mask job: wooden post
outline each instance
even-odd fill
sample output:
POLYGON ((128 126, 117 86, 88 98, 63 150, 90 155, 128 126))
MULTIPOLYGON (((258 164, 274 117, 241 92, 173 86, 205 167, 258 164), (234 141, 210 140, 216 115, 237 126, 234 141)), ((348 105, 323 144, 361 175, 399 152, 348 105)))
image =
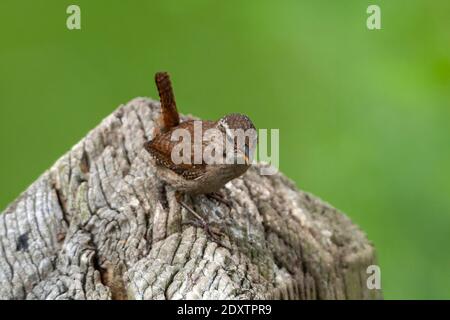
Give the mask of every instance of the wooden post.
POLYGON ((218 245, 203 229, 188 222, 196 220, 175 200, 174 191, 159 182, 142 144, 151 137, 159 111, 159 103, 145 98, 136 98, 106 118, 37 180, 0 215, 0 298, 5 299, 276 299, 366 299, 381 298, 381 291, 368 289, 366 268, 376 263, 374 249, 361 230, 344 215, 314 196, 299 190, 282 174, 263 176, 258 173, 259 165, 252 167, 244 176, 228 183, 222 191, 233 204, 232 210, 220 203, 202 196, 191 198, 191 205, 208 220, 211 226, 225 235, 221 240, 226 246, 218 245))

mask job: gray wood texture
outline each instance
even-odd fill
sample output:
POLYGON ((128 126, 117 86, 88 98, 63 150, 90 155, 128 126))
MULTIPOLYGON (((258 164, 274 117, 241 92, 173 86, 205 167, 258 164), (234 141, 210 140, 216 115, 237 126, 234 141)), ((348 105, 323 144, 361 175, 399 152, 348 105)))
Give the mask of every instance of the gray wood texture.
POLYGON ((343 214, 311 194, 298 190, 293 183, 281 174, 261 176, 256 165, 243 176, 228 183, 221 192, 233 203, 233 209, 203 196, 186 199, 197 212, 203 215, 214 229, 223 233, 222 247, 202 229, 189 222, 196 219, 176 201, 173 190, 159 182, 143 144, 151 138, 159 111, 159 103, 146 98, 136 98, 112 113, 41 176, 0 215, 0 299, 376 299, 382 297, 381 290, 369 290, 366 285, 368 265, 376 264, 374 248, 363 232, 343 214))

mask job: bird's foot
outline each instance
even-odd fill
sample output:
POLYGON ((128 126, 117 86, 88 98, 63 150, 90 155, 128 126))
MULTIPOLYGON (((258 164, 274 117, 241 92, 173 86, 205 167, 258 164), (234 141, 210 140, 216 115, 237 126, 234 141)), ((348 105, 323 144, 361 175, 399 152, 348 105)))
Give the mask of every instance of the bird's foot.
POLYGON ((185 225, 192 225, 196 227, 202 228, 209 237, 215 242, 221 246, 230 250, 232 249, 221 241, 221 238, 226 235, 222 232, 217 230, 214 230, 206 220, 185 203, 183 201, 179 201, 180 205, 183 207, 197 218, 197 220, 192 220, 183 222, 182 224, 185 225))
POLYGON ((226 199, 225 198, 223 194, 219 192, 214 192, 206 194, 206 197, 210 199, 213 199, 224 204, 228 207, 231 212, 232 208, 232 202, 226 199))

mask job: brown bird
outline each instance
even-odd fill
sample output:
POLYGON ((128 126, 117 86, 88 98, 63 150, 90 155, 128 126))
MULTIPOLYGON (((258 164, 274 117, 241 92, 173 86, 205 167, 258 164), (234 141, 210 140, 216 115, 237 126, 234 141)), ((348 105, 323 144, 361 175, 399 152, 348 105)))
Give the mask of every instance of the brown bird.
POLYGON ((201 150, 210 149, 220 149, 224 151, 221 156, 222 161, 216 161, 219 163, 210 163, 203 156, 201 162, 195 163, 195 145, 192 141, 190 148, 190 155, 188 163, 175 163, 172 159, 172 153, 179 140, 172 139, 175 130, 184 129, 195 141, 195 120, 190 120, 180 123, 169 75, 164 72, 158 72, 155 77, 156 84, 159 92, 161 104, 161 115, 160 132, 150 141, 145 144, 145 148, 155 161, 158 175, 161 179, 179 191, 189 194, 208 194, 216 192, 231 180, 240 176, 250 167, 250 160, 256 137, 255 127, 247 116, 239 114, 228 114, 217 121, 201 120, 202 136, 196 138, 201 142, 201 150), (236 137, 231 135, 235 129, 241 129, 243 133, 253 129, 241 147, 236 137), (206 133, 210 129, 214 129, 223 134, 223 138, 215 139, 207 137, 206 133), (233 149, 230 153, 226 149, 226 141, 232 141, 233 149), (230 156, 233 161, 229 162, 230 156))
MULTIPOLYGON (((218 192, 226 183, 246 172, 250 165, 254 147, 256 143, 256 131, 254 125, 247 116, 240 114, 229 114, 216 121, 202 120, 189 120, 180 123, 180 118, 178 113, 169 74, 165 72, 158 72, 155 76, 155 80, 159 93, 161 105, 161 114, 159 128, 151 141, 146 142, 144 146, 154 161, 158 177, 179 192, 191 195, 205 194, 210 197, 223 202, 230 206, 218 192), (189 152, 187 156, 183 154, 185 161, 179 163, 173 160, 173 156, 176 146, 180 143, 179 139, 174 139, 175 134, 181 130, 188 133, 191 138, 188 147, 189 152), (238 129, 237 133, 241 132, 250 133, 239 143, 234 130, 238 129), (196 121, 201 127, 200 137, 196 137, 196 121), (195 151, 200 149, 201 160, 196 162, 195 151), (207 135, 208 129, 215 129, 212 131, 220 135, 207 135), (209 156, 205 156, 202 150, 213 150, 209 156), (220 161, 207 161, 213 158, 220 161)), ((192 209, 186 208, 193 213, 198 216, 192 209)), ((179 202, 185 207, 185 203, 179 202)))

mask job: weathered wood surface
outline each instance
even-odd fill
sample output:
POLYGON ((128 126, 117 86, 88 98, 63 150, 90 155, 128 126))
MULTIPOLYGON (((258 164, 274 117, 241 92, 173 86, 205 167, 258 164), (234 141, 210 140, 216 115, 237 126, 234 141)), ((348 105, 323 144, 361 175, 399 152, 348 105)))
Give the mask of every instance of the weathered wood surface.
POLYGON ((227 247, 219 246, 201 229, 183 222, 196 219, 176 202, 173 190, 160 184, 142 146, 151 136, 159 110, 159 103, 145 98, 137 98, 118 109, 60 159, 8 207, 0 217, 0 299, 247 299, 314 299, 381 298, 381 291, 366 289, 366 267, 375 263, 374 249, 365 236, 347 217, 313 195, 297 190, 293 183, 282 175, 262 176, 253 167, 242 177, 227 184, 223 191, 233 203, 233 210, 202 196, 196 197, 191 205, 206 217, 212 226, 226 234, 222 240, 227 247))

